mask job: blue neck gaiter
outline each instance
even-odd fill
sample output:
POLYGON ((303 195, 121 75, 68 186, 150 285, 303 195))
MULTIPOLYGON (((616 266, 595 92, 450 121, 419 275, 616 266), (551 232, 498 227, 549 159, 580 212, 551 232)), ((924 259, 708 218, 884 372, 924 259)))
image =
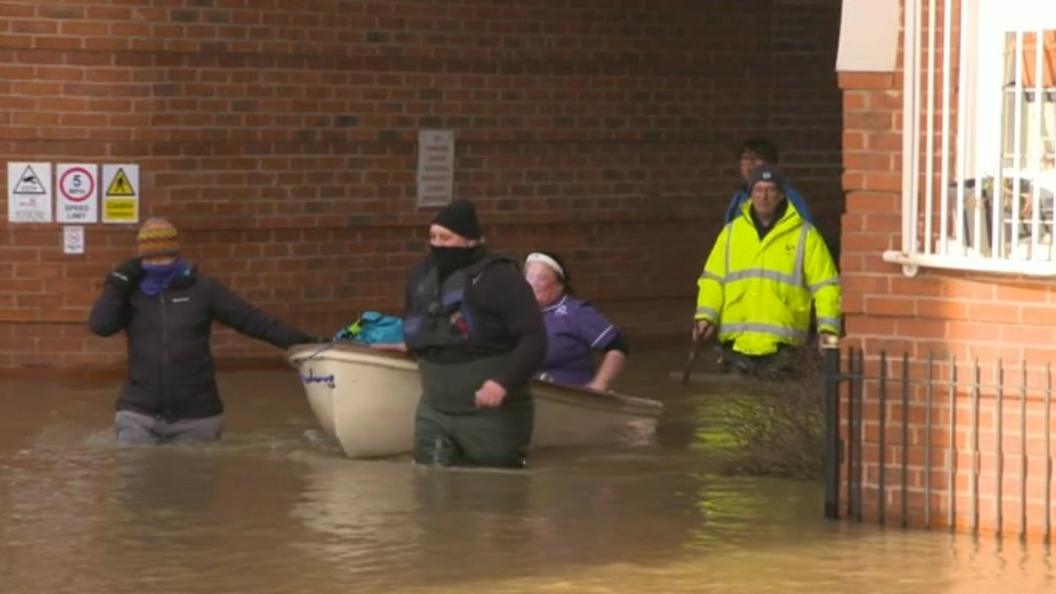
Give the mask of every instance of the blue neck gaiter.
POLYGON ((151 296, 155 296, 168 289, 172 281, 186 272, 188 268, 186 263, 178 259, 167 265, 147 264, 142 265, 145 275, 139 283, 139 289, 144 295, 151 296))

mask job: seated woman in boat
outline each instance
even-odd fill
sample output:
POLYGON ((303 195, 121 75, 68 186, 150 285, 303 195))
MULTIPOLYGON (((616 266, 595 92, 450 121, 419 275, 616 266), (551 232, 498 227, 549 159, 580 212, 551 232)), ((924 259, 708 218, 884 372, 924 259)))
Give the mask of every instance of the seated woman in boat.
POLYGON ((525 277, 532 289, 542 314, 547 333, 548 345, 545 360, 536 377, 557 383, 579 386, 602 392, 608 391, 615 378, 622 371, 629 348, 621 333, 592 305, 574 295, 567 268, 557 255, 545 252, 534 252, 526 258, 524 270, 525 277), (595 371, 594 352, 603 353, 600 365, 595 371))

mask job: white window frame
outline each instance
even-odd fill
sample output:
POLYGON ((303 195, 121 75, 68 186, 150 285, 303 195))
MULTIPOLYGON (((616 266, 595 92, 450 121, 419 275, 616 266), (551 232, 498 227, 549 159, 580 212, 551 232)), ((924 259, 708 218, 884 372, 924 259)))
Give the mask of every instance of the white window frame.
MULTIPOLYGON (((1014 106, 1023 98, 1022 63, 1018 58, 1024 34, 1035 35, 1036 52, 1034 97, 1042 97, 1040 70, 1042 32, 1056 30, 1056 0, 904 0, 903 52, 902 250, 884 252, 884 261, 901 264, 906 275, 913 276, 923 267, 1036 276, 1056 276, 1056 240, 1050 230, 1056 229, 1052 216, 1056 178, 1044 189, 1038 175, 1031 178, 1032 221, 1019 221, 1019 202, 1010 203, 1011 221, 1007 220, 999 200, 990 200, 991 213, 985 218, 977 205, 973 180, 996 178, 999 189, 1004 184, 1003 121, 1006 34, 1015 33, 1016 76, 1014 106), (953 42, 960 48, 956 92, 951 85, 953 42), (1040 220, 1040 192, 1046 192, 1050 220, 1040 220), (952 18, 956 5, 961 4, 958 40, 953 38, 952 18), (951 122, 951 97, 955 92, 957 123, 951 122), (1041 229, 1050 229, 1048 245, 1040 245, 1041 229), (1007 227, 1012 237, 1007 250, 1002 234, 1007 227), (1031 232, 1029 240, 1018 233, 1024 223, 1031 232), (951 127, 956 125, 955 147, 951 146, 951 127)), ((1015 109, 1013 161, 1020 163, 1021 109, 1015 109)), ((1021 174, 1011 180, 1010 195, 1020 195, 1021 174)), ((1035 118, 1040 131, 1042 120, 1035 118)))

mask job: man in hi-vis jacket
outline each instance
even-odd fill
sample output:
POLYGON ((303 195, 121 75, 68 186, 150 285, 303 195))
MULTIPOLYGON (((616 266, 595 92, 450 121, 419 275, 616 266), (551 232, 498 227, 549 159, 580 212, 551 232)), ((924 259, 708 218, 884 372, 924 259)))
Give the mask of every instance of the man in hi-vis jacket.
POLYGON ((813 225, 806 221, 787 197, 788 181, 776 167, 765 165, 752 170, 748 184, 750 200, 741 205, 739 215, 723 227, 698 281, 698 295, 694 329, 694 339, 704 340, 716 334, 723 349, 722 370, 769 377, 794 376, 800 368, 797 351, 806 344, 813 304, 821 346, 830 347, 837 345, 840 332, 840 291, 838 271, 821 235, 813 225))

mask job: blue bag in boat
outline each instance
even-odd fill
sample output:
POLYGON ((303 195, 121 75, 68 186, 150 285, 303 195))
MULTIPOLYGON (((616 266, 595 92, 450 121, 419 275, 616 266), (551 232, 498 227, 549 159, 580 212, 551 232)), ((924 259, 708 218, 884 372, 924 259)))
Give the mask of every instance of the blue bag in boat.
POLYGON ((365 311, 359 320, 338 332, 334 339, 341 340, 350 340, 359 344, 392 344, 404 342, 403 319, 373 311, 365 311))

